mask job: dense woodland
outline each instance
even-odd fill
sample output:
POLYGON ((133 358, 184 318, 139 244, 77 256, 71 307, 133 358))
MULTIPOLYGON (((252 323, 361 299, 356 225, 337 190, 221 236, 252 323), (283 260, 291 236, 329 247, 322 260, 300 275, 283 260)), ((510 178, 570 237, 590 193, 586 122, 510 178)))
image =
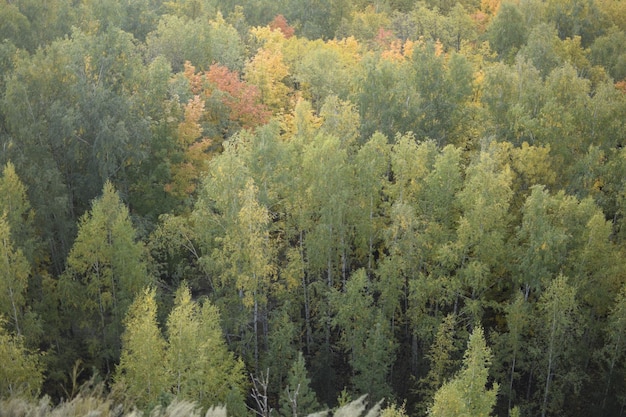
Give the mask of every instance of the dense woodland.
POLYGON ((224 403, 230 416, 301 416, 369 394, 371 403, 381 400, 386 416, 622 416, 626 399, 626 4, 619 0, 372 0, 0 0, 0 398, 38 398, 47 395, 53 403, 74 398, 83 383, 102 384, 107 395, 130 411, 187 399, 204 408, 224 403))

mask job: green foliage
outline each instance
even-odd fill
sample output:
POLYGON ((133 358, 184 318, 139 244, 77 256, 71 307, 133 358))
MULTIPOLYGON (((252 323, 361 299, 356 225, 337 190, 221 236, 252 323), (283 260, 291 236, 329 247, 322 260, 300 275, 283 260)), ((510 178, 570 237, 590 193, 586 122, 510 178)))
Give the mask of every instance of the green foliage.
MULTIPOLYGON (((623 265, 626 194, 626 87, 624 67, 625 7, 615 0, 431 1, 297 0, 135 0, 0 0, 0 287, 0 308, 9 330, 23 347, 46 349, 43 393, 67 401, 55 408, 41 402, 38 413, 117 415, 116 402, 125 398, 127 407, 157 408, 154 413, 198 415, 217 403, 226 404, 229 414, 245 415, 244 369, 256 373, 269 368, 266 408, 289 410, 296 391, 295 373, 331 407, 343 388, 342 404, 367 392, 374 401, 384 396, 413 410, 455 408, 478 414, 617 415, 624 402, 623 295, 626 270, 623 265), (468 365, 454 377, 460 354, 458 342, 482 322, 495 352, 488 379, 469 389, 465 372, 473 368, 482 379, 486 366, 468 365), (90 373, 104 379, 95 393, 78 387, 90 373), (485 391, 478 411, 468 409, 468 394, 485 391), (159 292, 143 293, 156 276, 159 292), (504 388, 493 406, 495 381, 504 388), (303 351, 311 381, 297 358, 303 351)), ((367 412, 363 397, 340 413, 359 415, 367 412)))
POLYGON ((115 376, 116 390, 122 393, 131 404, 135 404, 142 409, 151 410, 170 395, 178 401, 194 401, 205 410, 218 405, 225 405, 233 415, 241 415, 243 408, 244 369, 242 362, 234 358, 233 354, 227 350, 220 325, 219 310, 206 299, 202 304, 192 300, 189 288, 184 284, 177 290, 173 310, 168 314, 166 338, 161 334, 157 321, 156 291, 148 288, 136 299, 126 315, 121 358, 115 376))
POLYGON ((320 407, 315 393, 310 386, 310 378, 308 377, 304 359, 302 352, 299 352, 297 357, 294 361, 288 374, 285 387, 280 396, 280 412, 282 416, 289 417, 307 416, 317 411, 320 407))
POLYGON ((183 284, 177 291, 174 307, 167 319, 167 332, 166 367, 173 393, 180 400, 196 401, 204 408, 224 404, 233 415, 240 415, 243 404, 244 372, 243 363, 235 358, 232 353, 227 350, 220 325, 220 315, 218 309, 207 300, 200 304, 192 300, 189 288, 183 284))
POLYGON ((115 382, 117 389, 123 390, 130 402, 141 409, 154 407, 168 387, 168 376, 163 365, 165 358, 165 341, 162 336, 157 321, 157 308, 154 289, 146 289, 143 293, 136 297, 129 309, 124 320, 125 330, 122 336, 122 350, 119 364, 116 369, 115 382))
POLYGON ((436 335, 427 355, 429 362, 429 370, 427 375, 420 382, 422 389, 423 402, 426 406, 424 410, 431 405, 436 393, 443 385, 449 381, 458 367, 458 359, 455 358, 457 349, 454 338, 456 323, 456 319, 454 315, 448 315, 443 319, 438 328, 436 335))
POLYGON ((576 296, 576 289, 569 284, 566 277, 559 275, 550 284, 537 304, 538 314, 540 325, 537 330, 539 335, 537 339, 538 349, 533 352, 540 365, 539 373, 543 380, 539 380, 544 385, 540 411, 542 416, 556 412, 562 408, 567 393, 575 393, 580 380, 582 376, 577 366, 569 362, 582 334, 579 324, 579 303, 576 296), (554 377, 557 373, 561 374, 559 379, 554 377))
POLYGON ((20 336, 21 334, 22 319, 24 315, 26 304, 25 296, 28 284, 28 278, 31 270, 27 260, 20 249, 14 249, 11 232, 6 217, 6 213, 0 217, 0 314, 9 316, 10 328, 20 336))
POLYGON ((23 336, 10 334, 5 328, 4 318, 0 315, 0 398, 17 398, 21 396, 30 398, 37 397, 40 392, 44 377, 44 370, 42 366, 41 354, 29 351, 24 345, 23 336))
POLYGON ((119 339, 122 333, 122 321, 126 312, 136 295, 151 281, 144 261, 145 251, 143 245, 136 241, 135 232, 130 220, 128 210, 123 204, 111 183, 107 182, 104 187, 102 196, 93 202, 92 210, 82 217, 77 237, 67 260, 67 269, 61 280, 60 287, 63 305, 68 321, 83 331, 89 353, 97 365, 109 367, 119 356, 119 339))
POLYGON ((489 26, 487 34, 491 48, 502 58, 507 61, 511 61, 521 47, 526 43, 527 31, 523 16, 519 9, 514 3, 504 2, 501 6, 499 11, 493 21, 489 26))
POLYGON ((462 369, 455 378, 445 384, 435 393, 433 405, 429 410, 429 415, 436 416, 462 415, 467 416, 486 417, 491 415, 495 405, 499 387, 495 382, 490 390, 487 386, 489 370, 492 358, 491 351, 486 344, 482 327, 476 327, 470 336, 467 349, 464 356, 462 369))

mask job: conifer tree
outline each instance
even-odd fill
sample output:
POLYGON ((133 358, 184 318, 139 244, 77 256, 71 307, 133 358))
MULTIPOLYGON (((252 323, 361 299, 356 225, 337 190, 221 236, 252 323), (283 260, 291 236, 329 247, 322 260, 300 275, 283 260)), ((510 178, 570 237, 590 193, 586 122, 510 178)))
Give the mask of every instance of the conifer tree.
POLYGON ((280 400, 280 414, 284 417, 297 417, 306 416, 318 411, 320 407, 315 394, 310 385, 311 381, 308 376, 304 358, 302 352, 298 352, 298 356, 292 365, 287 378, 287 385, 281 393, 280 400))

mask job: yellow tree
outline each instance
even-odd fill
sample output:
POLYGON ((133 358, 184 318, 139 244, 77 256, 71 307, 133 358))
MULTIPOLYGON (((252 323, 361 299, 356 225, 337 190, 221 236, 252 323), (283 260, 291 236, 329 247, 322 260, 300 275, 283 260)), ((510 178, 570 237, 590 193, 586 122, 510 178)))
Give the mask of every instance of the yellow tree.
POLYGON ((123 390, 130 401, 140 408, 149 408, 156 405, 160 396, 168 390, 168 378, 164 361, 166 345, 157 323, 157 307, 155 298, 156 294, 154 288, 146 288, 134 301, 129 309, 124 322, 126 328, 122 338, 122 349, 120 361, 114 376, 116 387, 123 390))
POLYGON ((281 43, 284 39, 280 31, 272 31, 268 28, 258 28, 252 31, 253 36, 265 43, 245 66, 244 72, 246 81, 258 87, 261 93, 261 101, 271 109, 274 114, 283 114, 288 112, 290 108, 289 97, 290 90, 284 82, 290 71, 283 58, 281 43))

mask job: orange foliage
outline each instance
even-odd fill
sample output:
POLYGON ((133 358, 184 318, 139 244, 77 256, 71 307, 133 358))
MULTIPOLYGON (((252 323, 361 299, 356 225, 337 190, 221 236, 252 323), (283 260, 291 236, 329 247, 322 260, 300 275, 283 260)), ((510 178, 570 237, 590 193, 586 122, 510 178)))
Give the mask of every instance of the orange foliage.
POLYGON ((195 95, 200 94, 203 88, 203 81, 201 75, 195 73, 195 68, 188 60, 184 64, 184 71, 183 73, 185 77, 190 83, 191 92, 195 95))
POLYGON ((203 124, 210 126, 215 121, 205 107, 208 99, 214 98, 220 101, 228 112, 217 116, 224 122, 225 118, 235 123, 235 128, 252 129, 267 122, 272 114, 260 101, 260 93, 258 88, 241 80, 238 73, 231 71, 226 67, 214 64, 205 72, 196 73, 194 66, 187 62, 184 67, 183 75, 189 82, 191 91, 194 95, 184 107, 184 120, 179 123, 177 133, 178 144, 180 148, 179 161, 171 164, 172 181, 164 187, 166 191, 182 199, 194 192, 207 162, 221 141, 222 137, 208 138, 203 136, 203 124))
POLYGON ((622 80, 615 83, 616 90, 617 89, 623 93, 626 94, 626 80, 622 80))
POLYGON ((228 120, 239 122, 243 129, 250 129, 266 123, 272 115, 266 106, 261 103, 260 93, 258 88, 241 80, 238 73, 218 64, 213 64, 207 72, 195 74, 195 68, 190 64, 186 62, 184 75, 190 82, 193 93, 207 99, 215 95, 229 110, 228 120))
POLYGON ((385 29, 381 27, 379 29, 375 39, 375 42, 381 46, 385 48, 389 48, 395 37, 394 36, 393 32, 390 30, 385 29))
POLYGON ((479 10, 474 13, 470 16, 472 20, 473 20, 479 34, 480 33, 481 34, 485 32, 489 23, 491 19, 491 16, 482 11, 479 10))
POLYGON ((222 101, 230 110, 229 119, 233 121, 239 121, 244 129, 250 129, 268 122, 271 112, 261 102, 259 89, 255 85, 250 85, 240 80, 238 72, 231 72, 228 68, 214 63, 205 74, 206 79, 216 88, 222 92, 227 93, 222 95, 222 101))
POLYGON ((273 31, 279 30, 283 35, 287 39, 291 38, 295 34, 295 29, 289 25, 286 19, 282 14, 278 14, 269 24, 270 29, 273 31))

